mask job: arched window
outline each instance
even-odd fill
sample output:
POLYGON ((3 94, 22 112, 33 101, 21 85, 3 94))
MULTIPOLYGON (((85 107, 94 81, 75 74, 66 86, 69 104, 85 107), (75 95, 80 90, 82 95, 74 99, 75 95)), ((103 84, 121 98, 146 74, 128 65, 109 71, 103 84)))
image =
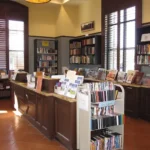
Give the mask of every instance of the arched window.
POLYGON ((9 70, 21 69, 27 71, 28 71, 28 7, 25 6, 15 2, 7 1, 5 2, 0 2, 0 69, 9 70))

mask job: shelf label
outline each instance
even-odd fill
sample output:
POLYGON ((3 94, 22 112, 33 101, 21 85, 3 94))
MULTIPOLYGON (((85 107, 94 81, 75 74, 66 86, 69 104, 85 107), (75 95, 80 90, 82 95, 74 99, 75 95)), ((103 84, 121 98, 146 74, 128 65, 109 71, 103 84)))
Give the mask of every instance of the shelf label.
POLYGON ((99 105, 100 109, 102 107, 105 107, 115 105, 115 100, 110 101, 100 102, 99 105))
POLYGON ((49 41, 42 41, 42 46, 48 47, 49 45, 49 41))
POLYGON ((83 110, 88 111, 89 106, 88 101, 88 95, 80 93, 78 93, 79 107, 79 108, 83 110))

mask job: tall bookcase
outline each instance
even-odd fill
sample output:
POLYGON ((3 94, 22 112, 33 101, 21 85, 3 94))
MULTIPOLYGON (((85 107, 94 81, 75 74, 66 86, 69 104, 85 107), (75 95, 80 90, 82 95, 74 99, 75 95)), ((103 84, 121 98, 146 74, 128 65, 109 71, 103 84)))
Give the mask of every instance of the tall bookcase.
POLYGON ((70 40, 69 45, 69 52, 70 50, 69 56, 70 64, 76 64, 97 65, 101 64, 101 36, 99 35, 95 35, 97 36, 89 36, 81 38, 74 39, 70 40))
MULTIPOLYGON (((91 150, 91 139, 93 135, 99 135, 101 130, 103 130, 104 129, 96 130, 91 130, 91 104, 92 106, 91 98, 91 94, 88 88, 87 90, 86 87, 87 89, 86 85, 84 85, 79 87, 77 95, 77 149, 84 150, 91 150), (86 93, 80 92, 83 91, 86 93), (84 91, 89 91, 87 92, 84 91)), ((124 89, 121 85, 115 84, 116 87, 120 92, 121 93, 120 98, 115 100, 115 113, 116 113, 124 115, 124 98, 125 92, 124 94, 124 89)), ((118 149, 123 149, 124 145, 124 125, 122 124, 120 125, 106 127, 109 129, 122 135, 122 146, 118 149)), ((100 101, 99 103, 101 103, 100 101)))
POLYGON ((141 28, 137 29, 137 41, 136 56, 136 69, 142 70, 141 69, 141 67, 144 66, 150 66, 150 40, 148 41, 146 41, 142 42, 141 39, 143 34, 150 34, 150 24, 149 26, 145 26, 141 28))
POLYGON ((54 40, 47 40, 38 39, 34 40, 34 49, 35 47, 34 52, 34 71, 42 71, 46 73, 48 75, 54 75, 58 74, 58 41, 54 40))

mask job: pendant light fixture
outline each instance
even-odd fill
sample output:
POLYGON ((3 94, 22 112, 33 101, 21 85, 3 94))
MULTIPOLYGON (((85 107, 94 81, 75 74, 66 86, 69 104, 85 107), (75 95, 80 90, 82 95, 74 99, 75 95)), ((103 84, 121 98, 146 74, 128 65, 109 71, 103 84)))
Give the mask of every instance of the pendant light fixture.
POLYGON ((25 1, 35 4, 41 4, 50 2, 52 0, 25 0, 25 1))

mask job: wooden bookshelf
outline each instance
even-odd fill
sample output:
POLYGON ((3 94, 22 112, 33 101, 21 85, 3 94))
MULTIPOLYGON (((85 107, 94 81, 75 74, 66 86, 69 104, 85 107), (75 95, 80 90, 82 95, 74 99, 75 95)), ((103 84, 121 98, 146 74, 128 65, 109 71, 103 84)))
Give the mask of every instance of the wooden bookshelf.
POLYGON ((42 71, 46 73, 48 75, 54 75, 58 74, 58 41, 54 40, 48 40, 36 39, 34 42, 35 54, 34 67, 34 71, 42 71))
POLYGON ((150 41, 146 41, 142 42, 141 40, 142 34, 145 34, 150 33, 150 26, 147 26, 137 29, 137 45, 136 52, 136 56, 135 60, 136 58, 136 64, 135 62, 136 66, 136 70, 137 69, 141 70, 141 67, 144 66, 150 66, 150 41))
POLYGON ((88 65, 86 64, 93 65, 97 65, 101 64, 101 36, 99 35, 95 35, 97 36, 92 36, 86 37, 75 39, 70 40, 69 45, 70 55, 69 53, 70 64, 83 64, 88 65))

